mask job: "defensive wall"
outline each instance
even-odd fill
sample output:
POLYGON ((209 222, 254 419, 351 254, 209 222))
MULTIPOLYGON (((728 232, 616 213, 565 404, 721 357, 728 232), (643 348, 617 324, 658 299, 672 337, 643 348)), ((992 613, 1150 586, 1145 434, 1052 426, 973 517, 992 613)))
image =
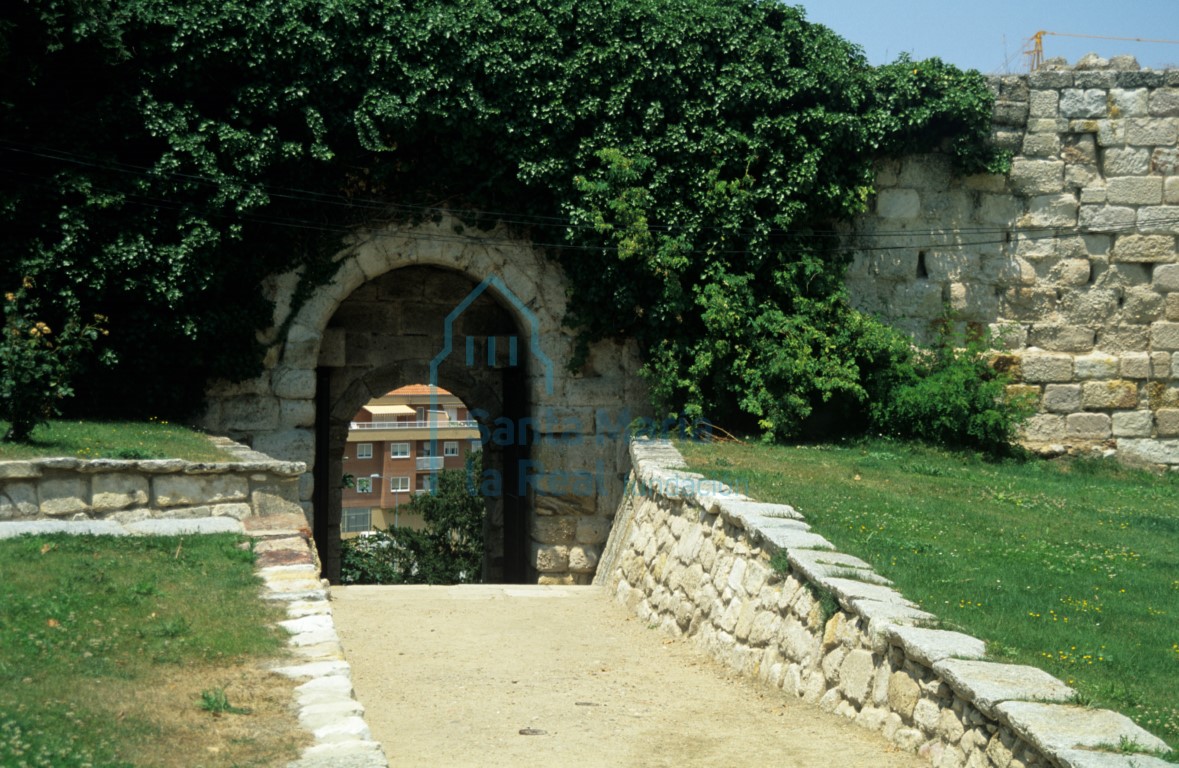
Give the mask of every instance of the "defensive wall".
POLYGON ((681 456, 670 442, 639 440, 630 445, 634 468, 595 581, 644 621, 672 635, 691 639, 699 648, 732 669, 880 733, 902 749, 916 752, 936 766, 983 768, 1165 768, 1169 763, 1141 752, 1167 749, 1166 744, 1118 713, 1076 705, 1076 691, 1038 668, 987 661, 985 643, 968 635, 929 627, 937 620, 891 588, 888 581, 857 558, 834 551, 833 544, 812 531, 793 507, 755 502, 724 485, 687 471, 681 456))
MULTIPOLYGON (((995 141, 1015 154, 1010 174, 955 176, 945 155, 922 155, 880 163, 870 210, 842 229, 855 256, 847 279, 853 303, 928 342, 949 309, 954 322, 970 331, 991 330, 1003 350, 996 362, 1015 377, 1014 392, 1032 396, 1037 407, 1023 434, 1028 445, 1047 453, 1098 450, 1153 464, 1179 466, 1179 71, 1140 71, 1130 59, 1086 59, 1074 68, 995 79, 995 141)), ((563 324, 568 284, 558 265, 516 231, 472 229, 447 213, 430 220, 365 228, 336 257, 340 269, 329 283, 303 293, 300 273, 273 276, 262 289, 275 304, 273 325, 259 338, 268 347, 261 376, 242 383, 214 383, 201 425, 282 459, 308 465, 299 482, 299 500, 313 525, 328 576, 339 569, 340 461, 349 419, 367 399, 404 384, 432 382, 452 391, 474 411, 485 434, 489 489, 487 579, 585 584, 594 572, 629 465, 623 432, 647 407, 636 348, 623 342, 599 342, 576 370, 573 334, 563 324)))
POLYGON ((991 81, 997 97, 993 132, 998 145, 1015 153, 1010 174, 955 177, 945 156, 915 156, 879 164, 872 208, 849 228, 847 242, 857 252, 847 280, 855 304, 928 342, 948 307, 959 326, 990 330, 1008 354, 999 363, 1016 377, 1015 391, 1035 397, 1037 412, 1027 424, 1024 437, 1031 446, 1050 453, 1098 448, 1150 463, 1179 466, 1179 147, 1179 70, 1141 71, 1129 56, 1106 61, 1089 56, 1072 69, 1056 68, 991 81))

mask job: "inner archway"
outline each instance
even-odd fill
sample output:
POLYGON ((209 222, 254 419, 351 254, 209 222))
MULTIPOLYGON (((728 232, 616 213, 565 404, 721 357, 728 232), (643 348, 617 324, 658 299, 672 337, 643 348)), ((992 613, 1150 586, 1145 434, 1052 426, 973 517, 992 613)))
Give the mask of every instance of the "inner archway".
MULTIPOLYGON (((316 463, 317 508, 328 512, 317 516, 316 536, 327 578, 338 580, 345 449, 354 415, 372 400, 406 385, 434 385, 452 394, 470 410, 464 414, 487 434, 495 423, 527 424, 530 420, 527 374, 527 341, 511 311, 491 292, 480 289, 480 283, 459 272, 431 266, 409 266, 391 271, 364 284, 343 301, 330 320, 326 333, 339 337, 345 351, 339 365, 320 367, 317 379, 319 456, 316 463)), ((492 440, 483 446, 484 473, 502 480, 487 495, 483 581, 535 581, 528 562, 528 524, 524 494, 519 486, 520 462, 526 459, 530 440, 526 437, 507 445, 492 440)))

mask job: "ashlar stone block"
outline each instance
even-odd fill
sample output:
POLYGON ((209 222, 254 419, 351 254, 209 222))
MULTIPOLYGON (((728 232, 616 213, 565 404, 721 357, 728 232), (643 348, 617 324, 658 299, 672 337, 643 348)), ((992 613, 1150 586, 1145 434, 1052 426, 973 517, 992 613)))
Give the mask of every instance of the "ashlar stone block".
POLYGON ((150 483, 146 477, 121 472, 96 474, 92 479, 91 484, 92 497, 91 504, 96 512, 105 512, 122 509, 132 506, 141 506, 148 503, 150 491, 150 483))
POLYGON ((1155 89, 1149 98, 1149 114, 1156 117, 1179 117, 1179 88, 1171 87, 1155 89))
POLYGON ((1119 361, 1117 357, 1103 353, 1093 353, 1093 354, 1077 356, 1074 360, 1075 377, 1079 379, 1112 379, 1118 375, 1119 361))
POLYGON ((1031 383, 1048 383, 1071 382, 1073 378, 1073 359, 1072 355, 1028 350, 1021 358, 1021 369, 1024 381, 1031 383))
POLYGON ((1169 351, 1179 351, 1179 322, 1171 322, 1164 321, 1151 324, 1150 335, 1150 342, 1153 349, 1169 351))
POLYGON ((1123 206, 1103 205, 1081 205, 1079 212, 1079 225, 1083 228, 1095 231, 1120 231, 1136 225, 1137 217, 1135 209, 1123 206))
POLYGON ((1061 193, 1063 189, 1064 162, 1059 160, 1048 160, 1016 158, 1013 162, 1009 178, 1012 186, 1017 192, 1028 195, 1048 195, 1061 193))
POLYGON ((1043 409, 1050 412, 1061 413, 1071 413, 1081 410, 1082 404, 1082 393, 1080 384, 1050 384, 1045 386, 1042 402, 1043 409))
POLYGON ((162 507, 187 506, 243 501, 248 497, 249 485, 247 478, 237 476, 217 475, 196 476, 192 475, 163 475, 152 478, 152 485, 156 505, 162 507))
POLYGON ((1171 205, 1161 205, 1139 208, 1137 215, 1137 223, 1139 232, 1143 234, 1179 235, 1179 206, 1171 205))
POLYGON ((1150 437, 1153 424, 1153 413, 1149 411, 1124 411, 1112 413, 1112 433, 1114 437, 1150 437))
POLYGON ((1102 118, 1108 116, 1108 96, 1106 91, 1098 89, 1070 89, 1061 90, 1059 104, 1059 114, 1066 118, 1102 118))
POLYGON ((879 216, 885 219, 911 219, 919 216, 921 203, 919 194, 915 189, 892 188, 881 190, 877 196, 876 211, 879 216))
POLYGON ((1082 383, 1082 404, 1085 409, 1131 409, 1138 406, 1138 388, 1135 382, 1121 380, 1111 381, 1094 381, 1082 383))
POLYGON ((1158 205, 1162 203, 1163 181, 1161 177, 1153 176, 1122 176, 1106 178, 1106 191, 1108 203, 1115 205, 1158 205))
POLYGON ((1179 264, 1167 264, 1165 265, 1159 265, 1154 268, 1152 276, 1152 286, 1156 291, 1163 292, 1179 292, 1179 264))
POLYGON ((1179 436, 1179 409, 1171 408, 1161 408, 1154 413, 1159 437, 1175 437, 1179 436))
POLYGON ((1174 236, 1160 235, 1122 235, 1117 238, 1113 246, 1112 257, 1115 262, 1156 263, 1171 263, 1179 261, 1179 254, 1176 250, 1174 236))
POLYGON ((1110 416, 1102 413, 1075 413, 1065 417, 1065 431, 1068 438, 1087 440, 1103 440, 1111 437, 1112 425, 1110 416))
POLYGON ((1148 102, 1149 89, 1143 88, 1137 88, 1131 89, 1115 88, 1110 90, 1109 97, 1111 115, 1116 111, 1118 117, 1145 117, 1149 115, 1148 102))
POLYGON ((1144 176, 1149 173, 1151 153, 1148 149, 1133 147, 1113 147, 1102 151, 1102 170, 1107 177, 1144 176))
POLYGON ((1079 325, 1054 325, 1042 324, 1033 326, 1029 334, 1029 343, 1036 347, 1055 352, 1086 352, 1093 348, 1095 340, 1095 332, 1093 328, 1079 325))
POLYGON ((1132 118, 1125 121, 1125 143, 1132 146, 1167 146, 1174 145, 1179 137, 1179 121, 1153 118, 1132 118))
POLYGON ((89 508, 89 483, 87 478, 75 476, 66 476, 62 477, 42 479, 38 486, 40 512, 45 515, 54 516, 64 516, 87 512, 89 508))
POLYGON ((1078 211, 1078 202, 1076 196, 1070 192, 1054 195, 1033 196, 1028 203, 1028 213, 1019 220, 1020 226, 1035 227, 1072 227, 1077 223, 1078 211))

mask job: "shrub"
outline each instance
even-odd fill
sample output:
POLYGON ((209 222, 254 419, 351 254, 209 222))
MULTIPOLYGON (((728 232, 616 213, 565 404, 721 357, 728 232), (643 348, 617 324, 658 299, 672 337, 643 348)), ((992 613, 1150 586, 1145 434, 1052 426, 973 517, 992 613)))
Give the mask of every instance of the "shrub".
POLYGON ((98 337, 106 332, 98 324, 106 319, 96 314, 92 323, 83 323, 78 316, 76 305, 67 302, 64 322, 59 332, 38 316, 39 304, 32 292, 36 285, 31 277, 25 276, 17 290, 5 293, 3 305, 4 320, 0 343, 0 420, 9 422, 10 428, 3 437, 4 442, 29 442, 34 427, 47 423, 50 417, 57 414, 59 402, 74 393, 70 382, 82 366, 83 355, 90 351, 98 337))
POLYGON ((481 474, 481 455, 477 452, 468 455, 466 471, 450 470, 439 473, 435 492, 413 496, 407 511, 421 514, 425 523, 424 529, 393 528, 343 543, 340 578, 344 583, 369 584, 444 584, 471 583, 480 581, 483 550, 483 525, 485 502, 468 480, 481 474))
POLYGON ((948 330, 951 324, 945 321, 934 348, 913 351, 907 359, 882 372, 877 394, 869 409, 873 428, 883 434, 906 438, 914 438, 949 447, 978 449, 994 457, 1011 452, 1018 427, 1031 411, 1029 401, 1008 396, 1006 389, 1010 377, 994 369, 989 361, 990 337, 984 334, 971 334, 965 338, 948 330))

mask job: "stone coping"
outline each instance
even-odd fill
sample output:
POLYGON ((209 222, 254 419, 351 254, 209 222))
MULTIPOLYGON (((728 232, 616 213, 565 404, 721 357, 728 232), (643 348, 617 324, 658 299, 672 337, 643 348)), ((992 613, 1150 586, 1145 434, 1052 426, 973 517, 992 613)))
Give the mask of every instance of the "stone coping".
POLYGON ((283 604, 288 618, 278 624, 289 633, 288 646, 292 654, 287 663, 274 668, 272 672, 301 682, 295 690, 295 705, 300 726, 313 735, 313 742, 286 768, 388 768, 388 761, 380 744, 374 740, 363 717, 364 709, 354 696, 350 668, 335 630, 327 584, 321 580, 319 560, 302 513, 245 518, 242 522, 231 518, 207 518, 172 520, 149 520, 125 524, 107 520, 62 521, 58 520, 0 521, 0 539, 51 533, 82 535, 181 535, 235 532, 251 536, 257 556, 255 569, 262 581, 263 598, 283 604))
MULTIPOLYGON (((1005 726, 1041 754, 1044 764, 1066 768, 1165 768, 1171 764, 1148 754, 1102 751, 1126 742, 1144 751, 1168 751, 1167 744, 1119 713, 1069 704, 1077 698, 1074 689, 1039 668, 986 661, 984 642, 965 634, 927 627, 938 617, 924 611, 895 590, 863 560, 835 551, 830 542, 811 532, 802 517, 790 506, 757 502, 718 482, 706 481, 699 474, 686 472, 684 459, 669 441, 633 440, 630 449, 638 493, 658 495, 674 503, 690 503, 709 515, 717 515, 769 555, 784 551, 794 575, 836 599, 851 623, 858 617, 867 628, 872 654, 887 656, 890 648, 902 652, 907 663, 915 662, 931 670, 934 681, 949 688, 995 726, 1005 726)), ((844 714, 872 727, 854 708, 844 714)), ((934 762, 949 752, 922 752, 934 762)), ((616 562, 603 563, 603 571, 616 567, 616 562)), ((1013 764, 1009 755, 996 763, 1013 764)), ((830 621, 824 634, 833 634, 830 621)))

